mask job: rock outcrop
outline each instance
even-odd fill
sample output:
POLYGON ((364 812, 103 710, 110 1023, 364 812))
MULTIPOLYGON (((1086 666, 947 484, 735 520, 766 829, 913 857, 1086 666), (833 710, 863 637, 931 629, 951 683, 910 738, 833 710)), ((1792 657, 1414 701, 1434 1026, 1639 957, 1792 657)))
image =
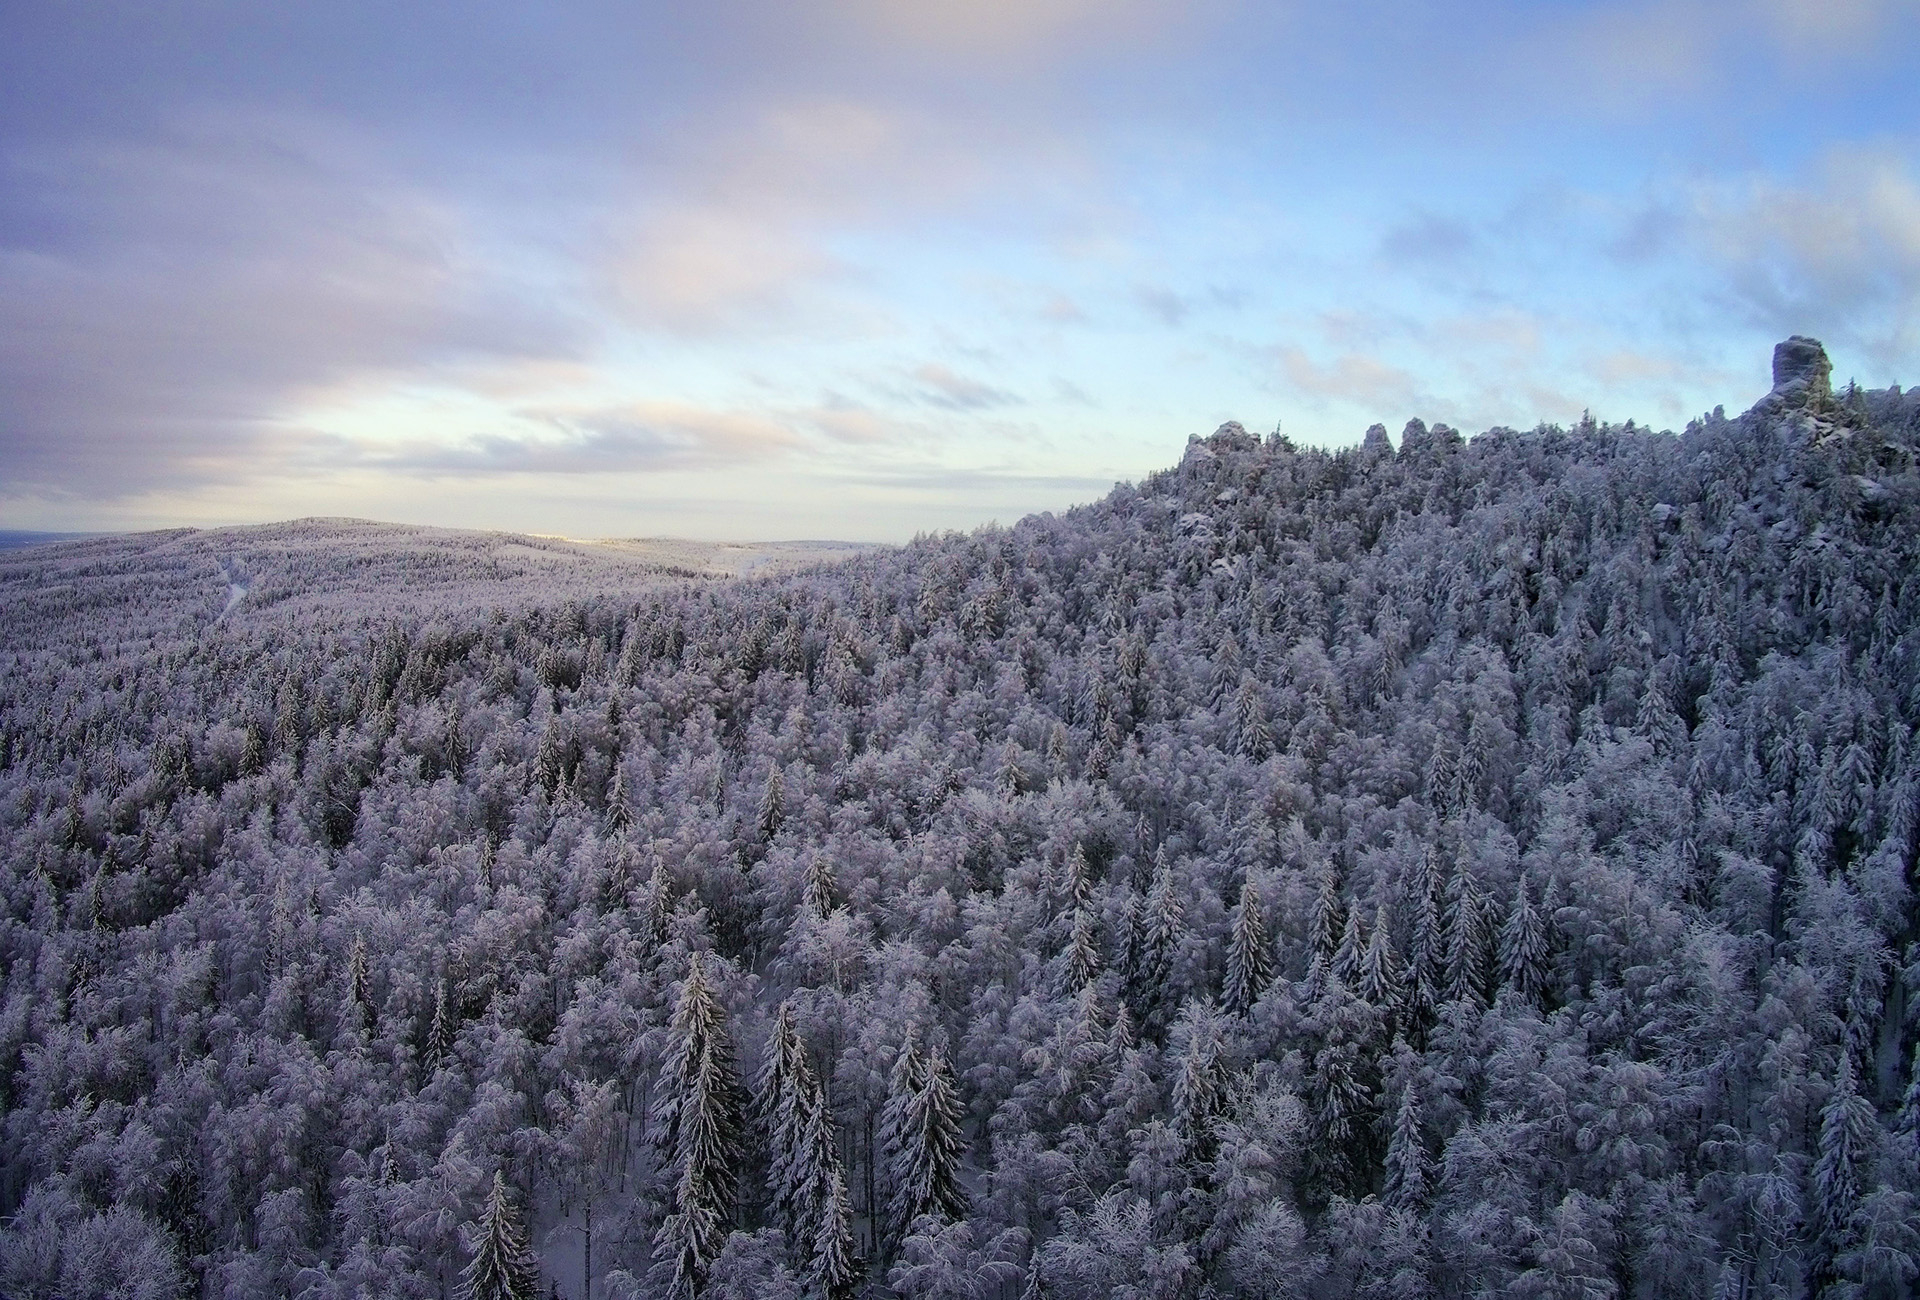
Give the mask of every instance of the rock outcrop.
POLYGON ((1773 386, 1772 395, 1784 398, 1797 398, 1805 402, 1821 403, 1831 398, 1831 363, 1821 343, 1812 337, 1794 335, 1775 346, 1772 363, 1773 386))

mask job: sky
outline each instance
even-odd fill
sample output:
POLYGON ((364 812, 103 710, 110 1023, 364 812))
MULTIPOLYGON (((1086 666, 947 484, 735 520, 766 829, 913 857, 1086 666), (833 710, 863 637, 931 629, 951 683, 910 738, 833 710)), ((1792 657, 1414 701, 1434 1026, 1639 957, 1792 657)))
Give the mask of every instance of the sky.
POLYGON ((1329 447, 1417 416, 1472 432, 1597 417, 1674 428, 1717 405, 1743 410, 1767 390, 1771 345, 1794 332, 1825 341, 1839 382, 1920 384, 1920 6, 1912 0, 1680 0, 1298 4, 1285 0, 734 0, 552 4, 17 0, 0 6, 0 528, 112 531, 333 515, 570 535, 887 541, 1069 507, 1177 460, 1186 439, 1228 421, 1329 447))

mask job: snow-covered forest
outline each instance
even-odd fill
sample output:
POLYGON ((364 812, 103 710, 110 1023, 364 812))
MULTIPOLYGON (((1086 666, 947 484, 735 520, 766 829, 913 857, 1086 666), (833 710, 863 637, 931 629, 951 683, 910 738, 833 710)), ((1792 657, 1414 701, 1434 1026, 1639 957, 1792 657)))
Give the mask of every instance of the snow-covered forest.
POLYGON ((1661 433, 1626 423, 1460 435, 1439 424, 1328 453, 1223 426, 1165 471, 1082 508, 778 575, 718 580, 620 560, 504 570, 491 542, 437 549, 324 529, 63 542, 0 559, 0 1217, 0 1295, 944 1297, 1908 1296, 1920 1264, 1920 736, 1920 392, 1832 390, 1803 345, 1755 409, 1661 433))

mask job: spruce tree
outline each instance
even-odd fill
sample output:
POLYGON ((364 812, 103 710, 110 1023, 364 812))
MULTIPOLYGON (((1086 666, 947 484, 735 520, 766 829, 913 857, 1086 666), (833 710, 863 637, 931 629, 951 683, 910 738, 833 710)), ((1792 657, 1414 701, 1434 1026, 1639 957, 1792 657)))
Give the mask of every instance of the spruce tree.
MULTIPOLYGON (((889 1187, 897 1186, 894 1171, 902 1165, 911 1142, 911 1115, 914 1101, 923 1085, 925 1073, 925 1061, 915 1038, 910 1034, 896 1056, 889 1074, 886 1098, 881 1107, 879 1130, 880 1159, 887 1173, 889 1187)), ((904 1235, 905 1225, 892 1218, 882 1224, 876 1214, 876 1231, 885 1233, 891 1243, 904 1235)))
POLYGON ((1185 934, 1185 910, 1176 885, 1170 863, 1163 851, 1158 860, 1158 865, 1146 906, 1136 1002, 1140 1009, 1143 1029, 1156 1037, 1164 1031, 1167 1007, 1173 995, 1172 985, 1177 953, 1185 934))
POLYGON ((1322 868, 1318 894, 1312 915, 1309 942, 1312 957, 1330 966, 1334 959, 1343 929, 1344 915, 1340 897, 1338 874, 1332 863, 1328 862, 1322 868))
POLYGON ((436 1068, 446 1057, 453 1043, 454 1027, 447 997, 447 982, 444 975, 435 983, 435 1002, 426 1042, 424 1055, 428 1068, 436 1068))
POLYGON ((1216 1012, 1210 1002, 1189 1001, 1182 1010, 1181 1021, 1187 1039, 1172 1094, 1175 1124, 1190 1163, 1203 1168, 1211 1163, 1216 1149, 1215 1126, 1226 1105, 1226 1077, 1220 1058, 1222 1049, 1221 1034, 1216 1012))
POLYGON ((1068 906, 1077 911, 1090 905, 1092 887, 1091 874, 1083 843, 1077 841, 1067 860, 1064 884, 1064 897, 1068 906))
POLYGON ((833 912, 836 881, 832 862, 825 852, 814 854, 810 861, 805 879, 803 899, 804 905, 816 918, 823 919, 833 912))
POLYGON ((1264 991, 1272 976, 1272 960, 1263 916, 1258 895, 1251 879, 1243 882, 1239 904, 1233 920, 1224 990, 1225 1005, 1234 1015, 1245 1015, 1264 991))
POLYGON ((741 1147, 743 1102, 723 1010, 705 977, 700 954, 693 954, 670 1027, 672 1045, 653 1117, 653 1139, 668 1161, 672 1183, 671 1208, 655 1235, 656 1254, 666 1290, 679 1297, 696 1294, 725 1242, 735 1194, 735 1166, 741 1147))
POLYGON ((803 1190, 806 1204, 803 1272, 808 1276, 813 1294, 821 1300, 843 1300, 852 1293, 859 1276, 853 1250, 851 1201, 824 1099, 816 1087, 809 1108, 805 1138, 803 1190))
POLYGON ((771 841, 778 832, 784 820, 784 788, 780 769, 776 764, 770 770, 759 808, 756 824, 759 837, 762 841, 771 841))
POLYGON ((1075 909, 1064 971, 1067 992, 1076 992, 1089 986, 1098 975, 1100 964, 1098 949, 1094 941, 1092 917, 1088 909, 1081 907, 1075 909))
POLYGON ((1895 1130, 1905 1139, 1907 1155, 1916 1172, 1920 1174, 1920 1041, 1916 1041, 1909 1067, 1909 1081, 1896 1117, 1895 1130))
POLYGON ((1363 926, 1359 916, 1358 905, 1348 910, 1340 940, 1332 959, 1330 967, 1332 976, 1350 987, 1357 984, 1366 946, 1363 926))
POLYGON ((352 1017, 356 1028, 363 1032, 370 1032, 374 1022, 366 945, 363 936, 356 936, 350 950, 348 966, 348 991, 352 1017))
POLYGON ((1257 684, 1250 673, 1242 678, 1235 702, 1235 726, 1237 750, 1244 757, 1256 762, 1264 761, 1273 750, 1273 733, 1267 719, 1265 705, 1257 684))
POLYGON ((950 1068, 936 1047, 926 1052, 916 1088, 904 1099, 896 1148, 891 1153, 892 1217, 897 1232, 903 1233, 923 1214, 951 1221, 961 1217, 966 1207, 957 1179, 961 1148, 961 1112, 950 1068))
POLYGON ((795 1027, 791 1002, 783 1002, 776 1016, 773 1032, 768 1040, 764 1065, 757 1083, 758 1104, 768 1141, 768 1186, 773 1217, 786 1232, 790 1243, 805 1244, 809 1237, 806 1196, 808 1145, 814 1110, 819 1108, 818 1087, 795 1027))
POLYGON ((1424 1207, 1428 1192, 1428 1159, 1422 1127, 1422 1116, 1416 1080, 1410 1072, 1404 1085, 1386 1155, 1382 1201, 1391 1208, 1420 1212, 1424 1207))
POLYGON ((1493 965, 1494 938, 1488 900, 1473 873, 1463 867, 1456 875, 1456 897, 1449 937, 1449 981, 1446 992, 1449 999, 1466 1001, 1481 1007, 1486 1006, 1490 973, 1493 965))
POLYGON ((1816 1286, 1835 1281, 1839 1259, 1857 1244, 1859 1234, 1855 1219, 1862 1193, 1861 1176, 1873 1159, 1877 1124, 1872 1103, 1857 1093, 1850 1056, 1842 1049, 1833 1090, 1821 1113, 1818 1152, 1812 1171, 1812 1215, 1817 1255, 1816 1286))
POLYGON ((1376 915, 1355 982, 1356 991, 1371 1005, 1390 1016, 1398 1013, 1405 996, 1400 965, 1391 940, 1386 909, 1383 903, 1376 910, 1376 915))
POLYGON ((1416 911, 1408 969, 1408 1010, 1417 1030, 1423 1030, 1437 1004, 1444 999, 1446 985, 1445 885, 1437 851, 1429 846, 1414 880, 1416 911))
POLYGON ((537 1267, 528 1246, 526 1233, 509 1201, 503 1173, 496 1171, 486 1209, 477 1230, 474 1254, 463 1274, 462 1300, 537 1300, 539 1280, 537 1267))
POLYGON ((606 793, 606 813, 608 826, 615 831, 625 830, 631 826, 633 819, 630 794, 624 763, 615 762, 613 777, 606 793))
POLYGON ((1501 934, 1500 957, 1503 982, 1536 1006, 1543 1005, 1549 976, 1549 953, 1545 926, 1538 910, 1532 905, 1529 895, 1527 878, 1524 872, 1517 885, 1515 901, 1501 934))

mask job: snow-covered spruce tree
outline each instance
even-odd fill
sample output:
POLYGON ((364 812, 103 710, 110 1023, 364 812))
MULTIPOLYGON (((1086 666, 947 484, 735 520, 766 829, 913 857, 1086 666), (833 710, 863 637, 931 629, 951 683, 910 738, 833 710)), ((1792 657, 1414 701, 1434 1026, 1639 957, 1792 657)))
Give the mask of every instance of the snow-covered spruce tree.
POLYGON ((356 1030, 363 1034, 370 1032, 374 1022, 368 958, 364 936, 356 935, 350 949, 347 974, 348 1013, 356 1030))
POLYGON ((1188 1164, 1202 1171, 1212 1164, 1217 1147, 1217 1124, 1228 1104, 1225 1067, 1221 1059, 1223 1045, 1220 1018, 1210 1001, 1189 1000, 1182 1008, 1174 1037, 1185 1040, 1178 1072, 1174 1080, 1172 1095, 1175 1130, 1183 1145, 1188 1164))
POLYGON ((824 1098, 817 1093, 808 1109, 807 1129, 802 1154, 802 1199, 805 1208, 807 1237, 802 1241, 802 1269, 817 1300, 844 1300, 855 1290, 861 1273, 854 1252, 851 1199, 824 1098))
POLYGON ((1403 1086, 1385 1159, 1385 1176, 1382 1199, 1391 1208, 1420 1212, 1424 1210, 1428 1195, 1428 1156, 1426 1151, 1417 1081, 1410 1072, 1403 1086))
POLYGON ((1098 975, 1101 963, 1098 947, 1095 941, 1092 914, 1086 907, 1077 907, 1074 911, 1068 946, 1065 956, 1063 973, 1066 992, 1077 992, 1091 985, 1098 975))
POLYGON ((1176 993, 1173 986, 1178 951, 1186 933, 1185 910, 1168 856, 1163 851, 1157 860, 1157 866, 1142 918, 1142 931, 1133 999, 1142 1033, 1157 1040, 1164 1035, 1176 993))
POLYGON ((1445 914, 1445 881, 1437 850, 1429 845, 1414 877, 1414 903, 1416 910, 1412 933, 1407 975, 1409 1017, 1416 1035, 1423 1035, 1435 1008, 1445 997, 1447 977, 1445 914))
POLYGON ((756 826, 759 837, 762 841, 771 841, 778 832, 785 819, 785 799, 783 778, 779 767, 775 764, 770 769, 763 792, 756 820, 756 826))
POLYGON ((1811 1173, 1812 1219, 1815 1253, 1814 1282, 1820 1293, 1837 1281, 1839 1261, 1857 1245, 1859 1234, 1857 1217, 1862 1195, 1862 1176, 1871 1172, 1879 1130, 1872 1103, 1857 1092, 1849 1053, 1841 1051, 1832 1092, 1822 1110, 1816 1157, 1811 1173))
POLYGON ((1258 685, 1251 674, 1244 674, 1236 696, 1234 712, 1236 747, 1242 756, 1256 763, 1265 760, 1272 751, 1273 733, 1267 719, 1265 704, 1258 685))
POLYGON ((1449 932, 1447 998, 1482 1006, 1487 1004, 1495 953, 1495 939, 1490 900, 1472 872, 1464 866, 1455 874, 1456 894, 1449 932))
POLYGON ((791 1001, 781 1003, 765 1049, 765 1059, 757 1085, 757 1103, 767 1142, 767 1175, 770 1207, 776 1223, 786 1232, 789 1242, 797 1246, 808 1242, 811 1225, 808 1212, 808 1146, 814 1110, 819 1108, 818 1086, 795 1026, 791 1001))
POLYGON ((1377 906, 1375 919, 1354 982, 1354 989, 1363 999, 1390 1019, 1397 1016, 1405 1000, 1403 976, 1391 939, 1385 903, 1377 906))
POLYGON ((890 1216, 897 1231, 903 1233, 924 1214, 951 1221, 964 1215, 966 1203, 957 1178, 962 1147, 960 1125, 962 1114, 950 1068, 937 1046, 927 1050, 918 1069, 911 1071, 915 1085, 899 1109, 898 1129, 889 1148, 890 1216))
POLYGON ((1345 916, 1341 900, 1338 870, 1329 860, 1322 866, 1317 897, 1312 914, 1308 942, 1312 960, 1331 967, 1343 933, 1345 916))
POLYGON ((657 1279, 665 1292, 678 1296, 696 1295, 709 1267, 724 1245, 736 1194, 736 1162, 741 1149, 744 1104, 723 1009, 706 979, 700 954, 693 952, 670 1027, 671 1050, 658 1087, 658 1099, 651 1119, 653 1140, 667 1162, 671 1183, 669 1211, 655 1234, 657 1279))
POLYGON ((1076 841, 1066 861, 1061 893, 1067 907, 1076 911, 1088 907, 1091 901, 1092 891, 1091 872, 1083 841, 1076 841))
POLYGON ((1333 977, 1352 988, 1357 984, 1367 943, 1357 904, 1347 912, 1340 939, 1330 964, 1330 972, 1333 977))
POLYGON ((926 1062, 916 1037, 910 1033, 896 1054, 888 1075, 885 1097, 880 1110, 878 1130, 879 1164, 885 1172, 888 1209, 883 1222, 876 1222, 876 1236, 885 1239, 883 1255, 891 1252, 908 1225, 897 1222, 891 1209, 895 1170, 906 1158, 905 1154, 913 1139, 910 1128, 913 1105, 924 1083, 926 1062))
POLYGON ((1258 895, 1251 880, 1243 880, 1238 907, 1234 915, 1227 958, 1227 968, 1223 996, 1226 1008, 1235 1015, 1246 1015, 1272 978, 1272 957, 1258 895))
POLYGON ((1517 884, 1514 903, 1501 934, 1500 961, 1503 981, 1523 998, 1537 1006, 1543 1004, 1550 972, 1550 954, 1544 922, 1529 898, 1527 875, 1523 872, 1517 884))
POLYGON ((496 1171, 486 1207, 476 1230, 472 1257, 463 1274, 462 1300, 537 1300, 539 1289, 539 1271, 529 1248, 525 1231, 510 1202, 503 1173, 496 1171))
POLYGON ((448 1003, 447 977, 443 974, 434 980, 434 1006, 423 1051, 423 1059, 429 1070, 437 1068, 446 1058, 452 1047, 455 1029, 452 1012, 448 1003))
POLYGON ((809 861, 803 889, 803 904, 816 919, 824 919, 833 912, 836 881, 832 861, 825 852, 816 852, 809 861))

